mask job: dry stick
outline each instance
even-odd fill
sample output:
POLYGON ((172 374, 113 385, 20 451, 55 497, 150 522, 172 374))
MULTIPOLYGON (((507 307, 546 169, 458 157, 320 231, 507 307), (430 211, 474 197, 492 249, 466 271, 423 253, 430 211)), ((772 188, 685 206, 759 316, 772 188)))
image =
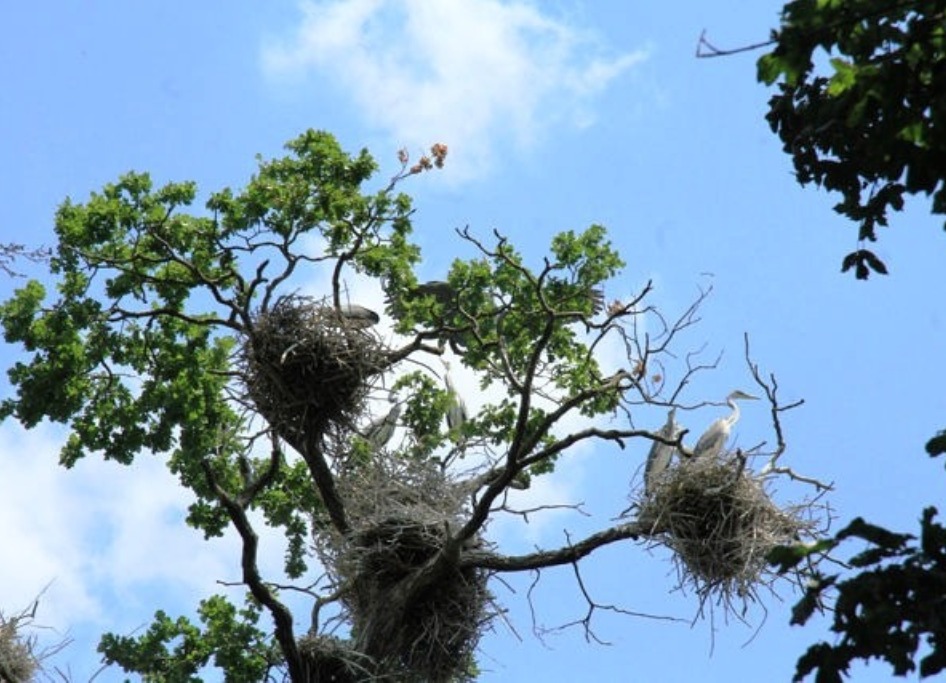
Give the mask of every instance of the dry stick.
POLYGON ((721 49, 716 47, 706 39, 707 32, 705 28, 701 33, 697 44, 696 55, 697 58, 712 58, 732 55, 752 51, 775 44, 779 41, 775 38, 769 40, 747 45, 732 49, 721 49))
POLYGON ((780 406, 777 399, 778 383, 774 373, 769 375, 768 383, 762 378, 758 365, 751 360, 750 347, 748 334, 744 333, 745 359, 755 382, 763 389, 770 404, 773 427, 775 431, 777 444, 776 449, 759 472, 759 476, 763 477, 773 474, 783 474, 794 480, 814 486, 821 491, 833 490, 833 484, 823 482, 815 478, 797 474, 790 467, 777 465, 778 461, 786 449, 786 445, 778 413, 793 409, 804 404, 804 398, 785 406, 780 406))

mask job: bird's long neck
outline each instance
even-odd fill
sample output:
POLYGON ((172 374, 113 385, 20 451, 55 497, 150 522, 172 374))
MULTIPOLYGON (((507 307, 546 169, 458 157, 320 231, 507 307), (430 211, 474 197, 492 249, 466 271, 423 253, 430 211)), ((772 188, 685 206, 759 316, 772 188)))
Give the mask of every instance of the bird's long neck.
POLYGON ((740 410, 735 400, 730 398, 731 399, 727 399, 727 404, 731 407, 733 412, 731 414, 728 418, 726 418, 727 423, 731 426, 737 422, 740 416, 740 410))

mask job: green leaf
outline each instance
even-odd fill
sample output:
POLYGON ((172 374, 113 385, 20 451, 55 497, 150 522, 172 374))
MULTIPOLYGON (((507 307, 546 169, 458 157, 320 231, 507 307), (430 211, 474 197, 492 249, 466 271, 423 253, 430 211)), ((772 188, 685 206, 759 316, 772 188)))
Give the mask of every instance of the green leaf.
POLYGON ((854 267, 857 262, 857 253, 848 253, 844 258, 842 262, 842 266, 841 271, 842 273, 847 271, 854 267))
POLYGON ((804 625, 816 610, 821 610, 823 606, 822 592, 833 584, 836 577, 825 577, 817 575, 810 578, 803 597, 793 606, 790 625, 804 625))
POLYGON ((817 669, 816 683, 842 683, 842 674, 847 668, 840 668, 835 661, 834 650, 826 643, 820 643, 809 648, 807 652, 798 660, 793 682, 800 683, 808 674, 817 669))
POLYGON ((826 91, 829 96, 837 96, 856 85, 858 70, 851 62, 840 58, 834 58, 829 61, 836 71, 830 79, 826 91))
POLYGON ((863 518, 859 517, 851 521, 845 528, 838 532, 836 539, 840 541, 852 537, 860 538, 870 542, 882 548, 892 551, 900 551, 906 546, 907 542, 915 537, 909 534, 901 534, 890 531, 880 526, 868 523, 863 518))
POLYGON ((757 62, 757 80, 767 85, 772 85, 785 71, 784 61, 773 53, 769 53, 761 57, 757 62))
POLYGON ((770 550, 766 558, 771 565, 776 566, 777 573, 783 573, 796 566, 802 561, 811 556, 830 552, 838 543, 833 539, 821 539, 811 543, 777 546, 770 550))

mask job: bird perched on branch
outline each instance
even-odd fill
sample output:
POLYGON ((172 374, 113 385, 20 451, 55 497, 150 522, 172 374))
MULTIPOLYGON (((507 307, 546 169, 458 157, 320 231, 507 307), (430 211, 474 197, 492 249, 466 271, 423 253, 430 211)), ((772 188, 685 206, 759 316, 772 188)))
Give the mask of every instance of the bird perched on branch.
POLYGON ((386 299, 386 303, 390 314, 398 320, 404 315, 403 301, 408 301, 430 296, 439 304, 446 307, 456 306, 456 293, 454 289, 449 283, 444 281, 435 280, 422 283, 397 294, 389 293, 386 299))
POLYGON ((397 426, 397 422, 402 411, 402 405, 393 394, 388 400, 393 404, 388 413, 382 417, 372 421, 365 430, 364 435, 366 439, 375 450, 379 450, 385 446, 391 439, 397 426))
POLYGON ((413 290, 412 294, 417 297, 426 296, 433 296, 438 303, 446 305, 455 302, 456 296, 456 291, 448 282, 436 280, 419 283, 413 290))
POLYGON ((736 390, 731 393, 726 399, 726 403, 731 407, 732 412, 729 416, 715 420, 706 431, 702 434, 693 450, 693 457, 715 457, 719 455, 728 440, 732 426, 737 422, 740 416, 739 406, 735 402, 739 400, 758 400, 758 397, 736 390))
POLYGON ((466 321, 459 315, 460 311, 456 289, 447 281, 433 280, 418 284, 399 292, 389 292, 386 301, 386 309, 391 316, 399 321, 405 316, 405 303, 411 302, 430 297, 439 308, 436 312, 436 319, 430 322, 432 327, 441 331, 441 342, 450 344, 452 350, 459 354, 466 345, 461 331, 454 328, 466 326, 466 321))
POLYGON ((546 284, 545 291, 545 298, 553 307, 564 310, 574 309, 575 305, 580 302, 583 306, 587 304, 592 315, 599 315, 605 308, 605 295, 603 289, 599 287, 589 287, 585 290, 578 289, 578 285, 567 280, 550 278, 546 284))
POLYGON ((589 298, 592 304, 592 311, 594 315, 600 314, 605 308, 605 295, 603 289, 597 287, 589 289, 589 298))
POLYGON ((450 400, 450 404, 446 416, 448 427, 451 432, 459 430, 466 421, 468 417, 467 409, 463 399, 456 390, 450 374, 450 364, 447 360, 442 360, 445 369, 444 380, 450 400))
MULTIPOLYGON (((676 447, 655 440, 652 444, 646 463, 644 475, 645 491, 649 493, 654 490, 657 481, 669 466, 676 451, 676 447)), ((676 408, 672 408, 668 414, 666 423, 656 434, 669 440, 677 438, 682 431, 682 426, 674 420, 676 408)))

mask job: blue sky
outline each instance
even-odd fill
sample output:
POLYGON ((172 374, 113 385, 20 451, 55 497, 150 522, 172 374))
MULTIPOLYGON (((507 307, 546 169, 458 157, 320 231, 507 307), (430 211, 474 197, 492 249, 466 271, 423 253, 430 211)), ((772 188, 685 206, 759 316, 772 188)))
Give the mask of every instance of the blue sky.
MULTIPOLYGON (((762 40, 776 21, 780 2, 630 3, 616 1, 535 3, 475 0, 284 3, 175 3, 62 0, 54 9, 19 2, 0 8, 0 202, 0 241, 50 244, 54 209, 67 195, 79 201, 126 170, 147 170, 159 181, 194 179, 204 192, 244 183, 255 166, 254 154, 270 156, 308 127, 330 130, 352 152, 366 145, 383 164, 379 185, 394 171, 399 147, 418 154, 435 141, 450 145, 447 168, 403 185, 416 201, 415 231, 425 251, 421 276, 441 276, 455 256, 469 253, 452 231, 465 225, 484 236, 497 227, 536 261, 555 232, 602 223, 629 265, 608 287, 608 299, 626 296, 649 279, 657 286, 651 301, 672 314, 688 305, 701 285, 715 288, 687 342, 723 360, 691 387, 692 400, 719 400, 735 387, 751 388, 742 357, 742 334, 750 333, 755 360, 778 377, 784 400, 806 399, 803 407, 786 415, 787 465, 837 485, 829 499, 841 523, 858 514, 895 528, 912 529, 923 505, 942 501, 943 467, 925 457, 921 446, 944 422, 943 376, 942 233, 921 201, 896 217, 876 248, 893 275, 862 283, 838 272, 841 256, 855 246, 855 229, 831 211, 832 197, 796 186, 789 161, 763 119, 769 92, 754 81, 754 54, 700 61, 693 56, 702 29, 723 48, 762 40)), ((93 646, 104 629, 128 633, 149 621, 155 609, 189 614, 199 599, 219 590, 214 581, 236 579, 238 550, 232 538, 206 544, 180 523, 187 499, 156 459, 143 456, 132 470, 88 459, 67 472, 54 464, 64 433, 47 424, 29 433, 10 423, 0 426, 0 607, 9 612, 25 606, 46 585, 37 620, 75 639, 54 662, 85 681, 99 668, 93 646)), ((793 597, 787 588, 750 614, 750 622, 681 623, 601 613, 595 616, 595 632, 613 645, 587 644, 580 629, 535 639, 525 597, 528 576, 495 588, 516 633, 500 623, 481 643, 482 681, 725 681, 789 679, 798 654, 825 631, 787 627, 793 597)), ((585 502, 595 520, 552 515, 523 529, 501 524, 498 540, 512 550, 562 542, 564 530, 602 528, 621 508, 648 447, 643 443, 623 454, 578 452, 534 493, 545 501, 585 502)), ((671 592, 676 580, 666 554, 629 543, 606 549, 585 564, 584 579, 597 600, 637 612, 693 619, 694 596, 671 592)), ((538 619, 549 626, 582 618, 585 608, 568 569, 548 572, 539 586, 538 619)), ((736 434, 743 445, 769 437, 764 411, 746 405, 736 434)), ((720 413, 711 409, 685 416, 697 433, 720 413)), ((858 670, 857 681, 888 680, 888 670, 876 665, 858 670)), ((263 568, 278 569, 281 552, 273 543, 263 568)), ((0 365, 10 366, 19 350, 0 346, 0 365)), ((792 500, 806 491, 784 484, 778 494, 792 500)), ((18 283, 2 278, 0 295, 5 298, 18 283)), ((120 672, 108 670, 95 680, 120 680, 120 672)))

